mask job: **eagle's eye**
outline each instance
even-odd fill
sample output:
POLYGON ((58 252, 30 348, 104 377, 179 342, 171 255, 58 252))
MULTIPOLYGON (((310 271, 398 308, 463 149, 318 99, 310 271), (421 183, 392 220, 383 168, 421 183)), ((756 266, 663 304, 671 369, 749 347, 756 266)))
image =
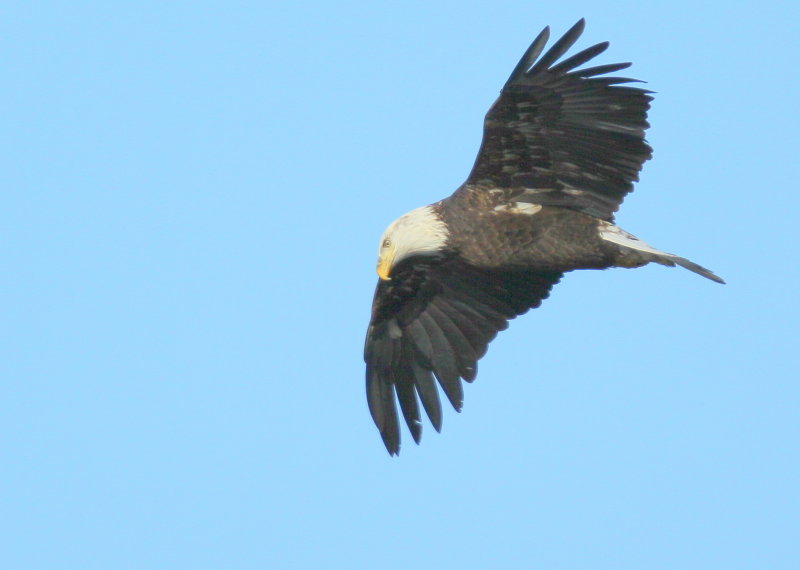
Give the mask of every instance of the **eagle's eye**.
POLYGON ((382 248, 388 248, 391 244, 391 240, 387 238, 382 242, 382 248))

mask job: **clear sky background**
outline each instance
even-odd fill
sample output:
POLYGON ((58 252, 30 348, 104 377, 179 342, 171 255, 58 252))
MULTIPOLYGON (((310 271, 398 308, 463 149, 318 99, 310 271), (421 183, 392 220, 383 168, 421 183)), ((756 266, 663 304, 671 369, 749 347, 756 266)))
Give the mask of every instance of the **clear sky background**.
POLYGON ((486 568, 617 569, 800 568, 800 387, 798 209, 799 4, 795 2, 295 2, 77 2, 11 2, 0 8, 2 237, 0 396, 0 567, 12 569, 486 568), (483 115, 528 44, 546 24, 559 36, 583 15, 588 27, 578 47, 611 40, 600 62, 633 61, 632 74, 657 92, 648 138, 656 153, 618 216, 619 224, 654 245, 709 266, 729 282, 722 287, 683 270, 658 267, 568 274, 541 308, 518 320, 491 345, 460 414, 447 410, 441 435, 426 423, 420 447, 405 433, 400 458, 389 458, 369 417, 364 396, 362 346, 374 284, 377 241, 385 226, 400 214, 448 195, 465 179, 479 145, 483 115))

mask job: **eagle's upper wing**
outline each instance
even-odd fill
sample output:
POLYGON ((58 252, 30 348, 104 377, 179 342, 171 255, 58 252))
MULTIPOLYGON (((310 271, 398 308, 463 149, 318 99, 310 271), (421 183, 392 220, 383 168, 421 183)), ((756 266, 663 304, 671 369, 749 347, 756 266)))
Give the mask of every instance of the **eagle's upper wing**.
POLYGON ((646 90, 623 85, 637 80, 604 75, 629 67, 629 62, 576 69, 607 49, 608 42, 600 43, 558 63, 558 59, 575 43, 585 27, 583 18, 540 57, 549 36, 549 28, 545 28, 534 41, 511 74, 500 95, 485 117, 483 141, 466 185, 505 190, 504 199, 567 207, 609 220, 633 185, 644 162, 651 157, 651 149, 644 140, 647 110, 652 99, 646 90))
POLYGON ((366 385, 369 409, 389 452, 395 454, 399 452, 400 437, 395 398, 399 401, 404 418, 415 441, 422 437, 418 397, 436 430, 441 428, 441 407, 434 377, 455 409, 460 411, 463 398, 461 379, 471 382, 477 374, 477 362, 485 353, 489 342, 507 326, 507 321, 540 304, 561 277, 560 273, 535 272, 530 270, 484 271, 455 259, 439 262, 404 263, 404 268, 393 273, 391 281, 379 281, 373 302, 372 315, 365 343, 366 385))

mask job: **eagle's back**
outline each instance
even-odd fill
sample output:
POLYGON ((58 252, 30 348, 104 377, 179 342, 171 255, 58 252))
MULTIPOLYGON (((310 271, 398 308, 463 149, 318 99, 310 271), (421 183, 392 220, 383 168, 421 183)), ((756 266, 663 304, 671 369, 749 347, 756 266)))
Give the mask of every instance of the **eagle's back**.
POLYGON ((568 271, 574 269, 593 269, 610 267, 614 261, 614 250, 598 236, 598 218, 571 209, 504 200, 504 193, 464 186, 448 199, 442 202, 441 216, 450 230, 451 245, 465 261, 484 268, 501 267, 522 267, 527 269, 547 271, 568 271))

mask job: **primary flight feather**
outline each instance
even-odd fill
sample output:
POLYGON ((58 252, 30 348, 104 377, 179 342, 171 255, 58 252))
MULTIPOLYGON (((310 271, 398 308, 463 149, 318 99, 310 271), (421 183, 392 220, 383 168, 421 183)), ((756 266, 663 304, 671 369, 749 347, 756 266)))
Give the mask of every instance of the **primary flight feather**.
POLYGON ((658 250, 614 225, 612 217, 652 153, 644 138, 651 92, 629 85, 637 80, 607 75, 629 67, 629 62, 580 68, 608 47, 608 42, 597 44, 559 62, 584 31, 583 18, 544 53, 550 30, 546 27, 528 48, 485 117, 482 145, 467 181, 449 197, 407 213, 390 224, 379 241, 378 278, 364 350, 367 396, 370 412, 390 455, 400 452, 400 428, 396 401, 414 440, 419 443, 422 429, 420 403, 437 432, 441 429, 442 415, 439 388, 459 412, 463 401, 462 379, 470 383, 476 378, 478 360, 485 354, 489 342, 515 317, 539 306, 567 270, 637 267, 653 262, 670 266, 679 265, 719 283, 724 282, 712 272, 684 258, 658 250))

